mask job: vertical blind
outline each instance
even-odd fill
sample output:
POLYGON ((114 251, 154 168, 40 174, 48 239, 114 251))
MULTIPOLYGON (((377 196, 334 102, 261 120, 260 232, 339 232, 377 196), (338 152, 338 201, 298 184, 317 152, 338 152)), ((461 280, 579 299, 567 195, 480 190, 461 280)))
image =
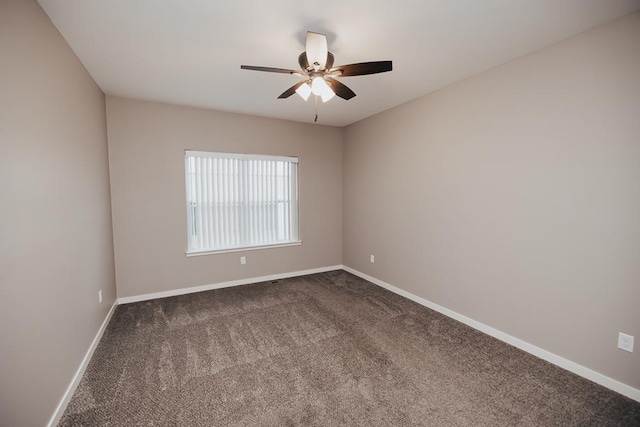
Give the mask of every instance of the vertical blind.
POLYGON ((298 158, 194 151, 185 151, 186 191, 188 226, 188 253, 205 252, 274 245, 298 242, 298 193, 297 182, 298 158))

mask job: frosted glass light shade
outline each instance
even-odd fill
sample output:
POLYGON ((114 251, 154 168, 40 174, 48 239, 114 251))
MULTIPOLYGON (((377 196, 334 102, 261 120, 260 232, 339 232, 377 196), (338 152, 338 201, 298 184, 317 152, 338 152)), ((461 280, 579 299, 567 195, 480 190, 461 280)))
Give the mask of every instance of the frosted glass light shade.
POLYGON ((335 97, 335 93, 333 91, 322 77, 313 77, 311 89, 313 94, 321 97, 324 103, 335 97))
POLYGON ((312 81, 312 91, 315 95, 319 96, 325 91, 330 89, 325 81, 322 77, 315 77, 312 81))
POLYGON ((308 83, 305 83, 301 85, 296 89, 296 93, 306 101, 307 101, 309 97, 312 92, 312 90, 308 83))
POLYGON ((325 92, 322 93, 321 96, 323 103, 324 103, 332 99, 335 95, 335 94, 329 87, 329 90, 325 92))

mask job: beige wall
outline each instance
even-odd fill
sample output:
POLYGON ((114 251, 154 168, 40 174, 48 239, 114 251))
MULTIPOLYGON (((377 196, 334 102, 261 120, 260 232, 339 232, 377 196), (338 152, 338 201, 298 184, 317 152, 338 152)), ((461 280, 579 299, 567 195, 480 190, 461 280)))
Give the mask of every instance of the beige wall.
POLYGON ((235 280, 337 265, 341 264, 341 170, 341 129, 299 123, 112 97, 107 97, 107 108, 114 236, 118 297, 125 297, 235 280), (300 160, 300 227, 303 244, 298 246, 191 257, 186 258, 186 223, 184 161, 184 149, 212 151, 298 156, 300 160), (247 265, 240 265, 240 256, 247 256, 247 265))
POLYGON ((115 299, 115 290, 104 96, 48 18, 35 1, 2 0, 0 8, 0 426, 42 426, 48 422, 115 299), (103 304, 98 304, 98 289, 104 292, 103 304))
POLYGON ((611 377, 640 389, 640 348, 632 354, 616 349, 617 333, 623 331, 640 339, 640 12, 493 69, 345 128, 343 171, 343 258, 344 264, 611 377), (376 254, 376 264, 369 263, 369 254, 376 254))
POLYGON ((104 96, 35 1, 3 0, 0 4, 0 312, 0 425, 39 426, 48 421, 115 298, 114 244, 120 297, 335 265, 342 263, 640 389, 640 352, 626 353, 614 348, 618 330, 640 337, 640 190, 640 13, 630 16, 496 68, 341 130, 333 128, 108 97, 106 125, 104 96), (302 246, 195 257, 185 257, 186 223, 184 203, 183 152, 184 148, 300 156, 302 246), (97 289, 104 289, 104 303, 97 304, 97 289), (111 206, 107 157, 111 163, 111 206), (239 265, 241 255, 247 256, 248 265, 239 265), (369 264, 369 254, 376 254, 376 264, 369 264), (110 205, 114 224, 112 240, 110 205))

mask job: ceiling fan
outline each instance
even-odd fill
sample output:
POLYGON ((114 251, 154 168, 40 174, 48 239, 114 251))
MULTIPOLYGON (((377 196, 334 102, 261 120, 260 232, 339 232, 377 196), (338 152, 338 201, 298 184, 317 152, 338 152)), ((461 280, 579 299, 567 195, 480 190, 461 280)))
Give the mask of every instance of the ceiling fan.
POLYGON ((358 76, 392 71, 392 61, 377 61, 343 65, 334 67, 334 55, 328 51, 326 35, 308 31, 306 34, 305 51, 299 55, 298 60, 301 71, 287 69, 257 66, 241 65, 241 69, 288 74, 303 77, 303 80, 295 84, 280 95, 277 99, 285 99, 297 93, 306 101, 312 93, 316 96, 320 96, 323 102, 327 102, 336 95, 343 99, 348 100, 356 96, 352 90, 335 78, 339 77, 358 76))

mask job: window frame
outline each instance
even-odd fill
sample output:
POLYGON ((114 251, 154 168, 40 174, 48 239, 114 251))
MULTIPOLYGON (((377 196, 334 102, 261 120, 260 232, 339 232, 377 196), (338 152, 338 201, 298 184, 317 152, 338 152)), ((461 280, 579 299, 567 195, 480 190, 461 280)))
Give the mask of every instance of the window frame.
POLYGON ((295 246, 302 245, 302 240, 300 234, 300 208, 299 185, 300 177, 299 158, 295 156, 284 156, 257 154, 235 153, 220 152, 196 150, 184 150, 185 201, 186 213, 187 217, 186 240, 186 246, 185 253, 187 257, 226 253, 247 251, 295 246), (191 249, 191 239, 193 227, 194 227, 191 200, 191 192, 189 159, 197 157, 207 157, 217 159, 256 160, 281 161, 295 164, 295 179, 293 182, 293 187, 290 191, 289 203, 293 203, 293 207, 292 212, 296 212, 292 219, 291 231, 295 234, 293 239, 281 242, 269 242, 262 244, 247 245, 226 247, 217 249, 211 247, 200 249, 191 249))

